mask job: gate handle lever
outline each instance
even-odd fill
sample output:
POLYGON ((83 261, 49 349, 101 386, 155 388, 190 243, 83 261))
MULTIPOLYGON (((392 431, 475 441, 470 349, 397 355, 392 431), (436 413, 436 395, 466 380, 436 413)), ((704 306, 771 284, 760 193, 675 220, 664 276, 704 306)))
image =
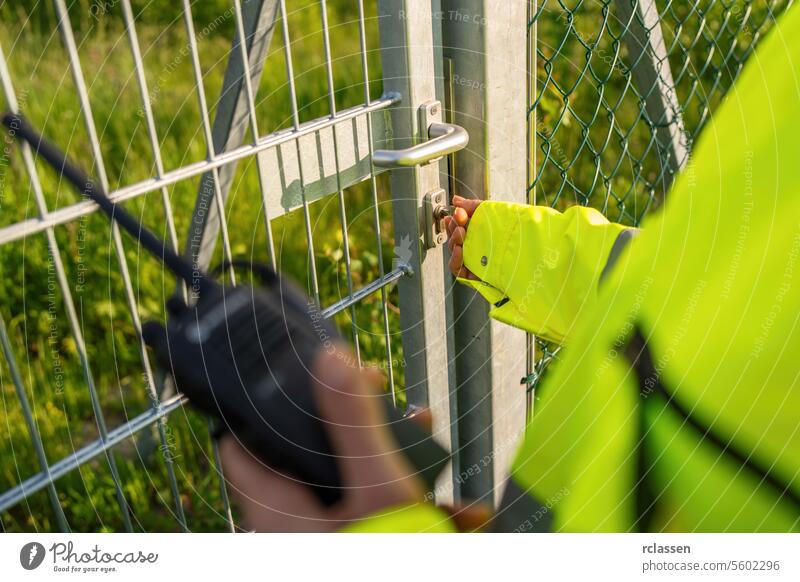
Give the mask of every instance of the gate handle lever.
POLYGON ((462 127, 454 124, 433 122, 428 126, 428 133, 429 141, 404 149, 396 150, 377 150, 373 152, 372 161, 375 166, 388 168, 411 167, 426 164, 437 160, 446 155, 462 150, 469 143, 469 136, 466 130, 462 127))

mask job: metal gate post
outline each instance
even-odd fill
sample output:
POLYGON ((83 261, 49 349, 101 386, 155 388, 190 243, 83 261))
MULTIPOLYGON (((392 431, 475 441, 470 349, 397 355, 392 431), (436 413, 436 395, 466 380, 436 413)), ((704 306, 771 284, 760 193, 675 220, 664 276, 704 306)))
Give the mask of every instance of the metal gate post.
MULTIPOLYGON (((451 349, 446 315, 450 298, 446 293, 449 282, 443 245, 430 249, 423 248, 420 221, 420 213, 425 195, 440 188, 440 164, 433 163, 410 168, 391 169, 391 181, 395 238, 398 254, 413 268, 413 275, 399 280, 399 294, 407 399, 410 405, 430 407, 433 418, 434 437, 449 450, 456 451, 456 415, 453 376, 449 368, 451 349)), ((423 107, 442 97, 441 75, 437 81, 436 73, 441 71, 441 47, 437 41, 440 37, 436 29, 440 23, 433 16, 439 12, 437 0, 378 0, 378 9, 384 91, 398 92, 403 100, 392 109, 393 146, 396 150, 428 140, 427 127, 420 122, 420 113, 424 110, 433 118, 442 118, 442 106, 423 107)), ((438 502, 450 502, 459 495, 452 474, 443 477, 434 494, 438 502)), ((457 469, 457 462, 453 462, 453 475, 457 469)))
MULTIPOLYGON (((443 0, 441 16, 445 57, 450 58, 451 72, 450 82, 453 122, 468 129, 471 144, 456 155, 454 183, 458 194, 465 197, 526 203, 527 144, 525 123, 527 88, 527 2, 522 0, 443 0)), ((525 332, 489 320, 487 303, 473 290, 459 285, 454 289, 456 358, 458 386, 459 440, 462 497, 499 501, 503 484, 525 425, 526 390, 520 383, 526 370, 525 332)))
POLYGON ((623 35, 628 52, 632 72, 637 89, 644 102, 647 120, 654 129, 654 137, 663 166, 662 177, 665 193, 669 188, 672 180, 688 159, 689 148, 662 31, 660 18, 655 0, 616 0, 618 18, 625 31, 623 35))

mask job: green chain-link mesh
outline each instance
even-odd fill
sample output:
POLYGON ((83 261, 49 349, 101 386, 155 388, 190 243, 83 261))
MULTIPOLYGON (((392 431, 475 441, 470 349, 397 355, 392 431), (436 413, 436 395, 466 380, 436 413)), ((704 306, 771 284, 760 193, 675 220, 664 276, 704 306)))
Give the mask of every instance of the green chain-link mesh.
MULTIPOLYGON (((646 213, 660 206, 673 173, 655 137, 659 120, 649 120, 644 99, 659 87, 637 87, 632 67, 651 53, 629 54, 625 24, 619 16, 619 2, 647 2, 651 0, 577 0, 572 2, 540 0, 528 25, 536 33, 535 78, 536 86, 527 116, 533 143, 531 149, 535 159, 529 187, 531 199, 561 209, 576 204, 594 206, 611 220, 637 226, 646 213)), ((679 111, 683 118, 684 138, 688 149, 737 77, 756 44, 793 0, 657 0, 656 4, 679 111)), ((530 390, 536 387, 559 348, 537 340, 535 362, 526 381, 530 390)))

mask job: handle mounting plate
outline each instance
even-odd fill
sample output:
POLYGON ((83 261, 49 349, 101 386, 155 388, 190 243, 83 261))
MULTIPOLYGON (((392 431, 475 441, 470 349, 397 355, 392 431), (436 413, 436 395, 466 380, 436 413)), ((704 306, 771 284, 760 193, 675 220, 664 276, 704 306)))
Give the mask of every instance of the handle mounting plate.
POLYGON ((424 235, 423 237, 424 243, 426 249, 431 249, 444 243, 447 238, 443 218, 449 214, 448 207, 446 203, 446 193, 442 188, 426 193, 423 199, 423 205, 422 210, 423 218, 423 222, 422 226, 424 235))

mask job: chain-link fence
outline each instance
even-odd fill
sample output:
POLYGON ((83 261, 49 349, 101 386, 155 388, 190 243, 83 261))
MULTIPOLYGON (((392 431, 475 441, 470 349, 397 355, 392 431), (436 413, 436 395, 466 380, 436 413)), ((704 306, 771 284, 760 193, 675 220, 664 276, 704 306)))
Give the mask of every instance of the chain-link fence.
MULTIPOLYGON (((531 6, 529 25, 534 85, 528 114, 532 161, 529 183, 531 200, 561 209, 576 204, 593 206, 601 211, 611 220, 635 226, 660 206, 676 171, 684 164, 694 142, 729 89, 758 42, 793 0, 632 0, 560 1, 544 0, 531 6)), ((538 354, 528 384, 533 388, 559 348, 537 341, 538 354)))

